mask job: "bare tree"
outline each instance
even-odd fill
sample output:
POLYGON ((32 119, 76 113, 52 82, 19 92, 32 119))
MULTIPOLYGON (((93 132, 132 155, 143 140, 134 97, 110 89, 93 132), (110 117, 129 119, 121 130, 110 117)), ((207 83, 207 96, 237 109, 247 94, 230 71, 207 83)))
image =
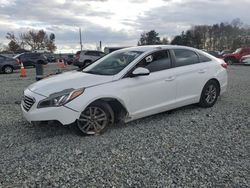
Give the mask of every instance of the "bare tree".
POLYGON ((46 50, 46 49, 52 52, 54 52, 56 49, 55 40, 55 36, 52 32, 49 37, 45 30, 37 30, 39 31, 33 30, 29 30, 29 31, 22 33, 20 33, 19 38, 14 35, 16 34, 12 33, 7 33, 6 38, 10 40, 9 45, 9 50, 12 51, 16 51, 17 49, 24 48, 22 49, 27 48, 31 50, 46 50))
POLYGON ((188 46, 192 46, 197 48, 211 50, 220 50, 218 51, 225 49, 235 50, 237 48, 245 46, 250 46, 250 28, 248 27, 243 27, 243 23, 239 19, 235 19, 230 23, 224 23, 209 25, 201 25, 195 26, 185 32, 182 32, 182 34, 175 37, 171 43, 174 44, 179 44, 188 46))
POLYGON ((8 50, 14 52, 19 49, 20 49, 20 42, 18 38, 16 37, 14 33, 9 32, 6 34, 6 38, 10 40, 9 44, 8 42, 8 50))

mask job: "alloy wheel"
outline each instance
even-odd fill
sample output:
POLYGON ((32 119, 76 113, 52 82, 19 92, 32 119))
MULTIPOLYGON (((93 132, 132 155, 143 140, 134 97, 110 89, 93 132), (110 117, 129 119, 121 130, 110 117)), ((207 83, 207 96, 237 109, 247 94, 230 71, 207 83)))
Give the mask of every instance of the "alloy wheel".
POLYGON ((205 99, 208 104, 212 104, 216 99, 217 93, 216 87, 212 84, 208 86, 205 92, 205 99))
POLYGON ((104 110, 99 107, 93 106, 89 106, 81 113, 80 117, 77 122, 78 124, 79 129, 84 133, 87 134, 95 134, 99 133, 107 126, 108 122, 109 119, 107 114, 104 110))
POLYGON ((12 73, 12 71, 13 71, 11 67, 7 66, 4 68, 4 72, 8 74, 12 73))

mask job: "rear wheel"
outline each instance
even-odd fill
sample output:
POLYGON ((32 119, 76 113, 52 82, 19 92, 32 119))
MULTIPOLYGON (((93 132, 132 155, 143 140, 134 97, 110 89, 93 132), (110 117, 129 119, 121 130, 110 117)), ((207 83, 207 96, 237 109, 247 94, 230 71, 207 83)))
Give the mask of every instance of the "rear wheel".
POLYGON ((86 67, 92 63, 92 61, 90 60, 85 60, 84 63, 85 68, 86 67))
POLYGON ((13 67, 9 66, 5 66, 3 69, 3 71, 6 75, 7 74, 13 73, 13 67))
POLYGON ((77 125, 81 132, 82 132, 85 134, 90 135, 99 134, 105 131, 108 125, 112 123, 112 114, 113 112, 111 108, 107 103, 101 102, 97 102, 92 104, 91 104, 81 113, 80 117, 77 121, 77 125))
POLYGON ((220 90, 219 87, 218 83, 215 80, 211 80, 207 82, 202 91, 202 93, 200 99, 199 105, 202 107, 208 108, 206 107, 212 107, 216 102, 219 95, 220 90))

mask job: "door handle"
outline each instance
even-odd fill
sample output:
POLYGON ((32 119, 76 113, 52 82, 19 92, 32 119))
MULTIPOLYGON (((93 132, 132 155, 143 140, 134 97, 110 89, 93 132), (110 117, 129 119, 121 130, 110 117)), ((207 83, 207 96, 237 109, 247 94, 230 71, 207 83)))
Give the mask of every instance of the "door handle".
POLYGON ((169 76, 169 77, 164 80, 166 81, 172 81, 177 77, 173 76, 169 76))
POLYGON ((206 71, 206 69, 201 69, 197 72, 200 73, 205 73, 206 71))

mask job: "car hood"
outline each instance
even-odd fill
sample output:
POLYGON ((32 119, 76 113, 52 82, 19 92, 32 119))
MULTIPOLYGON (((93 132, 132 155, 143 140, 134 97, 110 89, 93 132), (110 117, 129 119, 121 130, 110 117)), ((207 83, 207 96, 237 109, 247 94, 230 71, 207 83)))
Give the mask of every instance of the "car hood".
POLYGON ((113 76, 107 76, 90 74, 77 71, 69 71, 71 72, 67 72, 56 75, 39 81, 29 86, 28 89, 36 93, 44 96, 48 96, 53 93, 62 91, 63 90, 72 88, 75 89, 84 88, 92 86, 99 85, 105 83, 110 82, 113 80, 113 76))

